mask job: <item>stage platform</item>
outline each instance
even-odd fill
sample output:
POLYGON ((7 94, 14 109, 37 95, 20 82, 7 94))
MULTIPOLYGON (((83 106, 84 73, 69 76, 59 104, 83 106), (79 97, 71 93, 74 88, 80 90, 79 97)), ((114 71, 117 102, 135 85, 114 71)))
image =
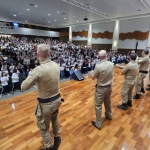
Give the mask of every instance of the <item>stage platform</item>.
MULTIPOLYGON (((94 99, 94 93, 96 81, 91 80, 87 75, 84 80, 79 82, 73 80, 60 83, 60 90, 61 94, 65 101, 60 108, 59 119, 60 123, 61 131, 62 142, 59 150, 150 150, 150 92, 146 90, 146 93, 142 95, 140 100, 133 100, 133 106, 126 111, 118 109, 116 105, 121 104, 120 95, 121 89, 124 78, 121 74, 121 69, 115 67, 115 72, 113 86, 113 91, 111 97, 113 117, 112 121, 105 119, 104 110, 104 106, 102 115, 103 119, 103 123, 102 130, 98 130, 91 125, 91 121, 95 120, 94 99)), ((39 131, 36 124, 36 119, 34 115, 35 108, 37 99, 37 90, 29 93, 24 94, 8 99, 0 101, 0 150, 38 150, 42 145, 42 139, 39 131)), ((148 84, 148 74, 145 80, 145 84, 148 84)))

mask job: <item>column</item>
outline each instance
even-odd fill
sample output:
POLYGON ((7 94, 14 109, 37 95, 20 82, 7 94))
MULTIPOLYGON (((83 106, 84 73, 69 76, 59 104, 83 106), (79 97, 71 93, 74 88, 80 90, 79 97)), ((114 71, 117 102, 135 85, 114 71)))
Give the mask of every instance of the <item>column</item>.
POLYGON ((72 44, 72 27, 70 25, 69 30, 69 44, 72 44))
POLYGON ((87 45, 90 46, 92 45, 92 24, 89 24, 88 34, 88 38, 87 45))
POLYGON ((120 21, 116 20, 118 21, 115 21, 114 28, 113 37, 112 46, 112 50, 118 50, 119 37, 120 29, 120 21))
POLYGON ((147 41, 147 43, 146 47, 150 49, 150 24, 149 27, 149 35, 147 41))

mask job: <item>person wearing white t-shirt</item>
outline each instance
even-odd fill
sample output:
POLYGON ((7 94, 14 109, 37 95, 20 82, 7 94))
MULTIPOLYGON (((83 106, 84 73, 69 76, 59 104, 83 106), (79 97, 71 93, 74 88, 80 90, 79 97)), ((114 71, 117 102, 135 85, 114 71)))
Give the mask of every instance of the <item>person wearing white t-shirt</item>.
POLYGON ((12 62, 9 68, 11 74, 13 74, 14 69, 15 67, 13 63, 12 62))
POLYGON ((19 77, 17 73, 17 70, 15 68, 14 71, 11 77, 12 79, 12 94, 14 94, 14 90, 16 89, 20 89, 20 86, 19 77))
POLYGON ((9 79, 4 71, 3 73, 2 71, 2 75, 0 79, 1 81, 2 88, 0 96, 1 97, 3 93, 7 93, 8 96, 9 94, 9 90, 8 83, 9 79))

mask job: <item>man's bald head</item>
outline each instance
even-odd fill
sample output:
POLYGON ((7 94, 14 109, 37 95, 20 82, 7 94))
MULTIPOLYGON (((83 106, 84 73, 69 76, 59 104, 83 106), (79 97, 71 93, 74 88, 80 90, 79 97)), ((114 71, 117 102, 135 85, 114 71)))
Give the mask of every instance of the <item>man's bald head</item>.
POLYGON ((49 57, 50 55, 50 49, 48 45, 44 44, 41 44, 37 46, 37 54, 40 60, 41 59, 45 59, 49 57))
POLYGON ((99 57, 101 60, 106 59, 107 55, 106 51, 105 50, 101 50, 100 52, 99 50, 99 57))

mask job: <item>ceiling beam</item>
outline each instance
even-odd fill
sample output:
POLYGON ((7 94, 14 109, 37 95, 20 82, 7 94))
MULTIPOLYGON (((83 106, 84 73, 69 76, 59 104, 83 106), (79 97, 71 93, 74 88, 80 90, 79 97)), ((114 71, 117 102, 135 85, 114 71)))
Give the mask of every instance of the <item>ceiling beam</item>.
POLYGON ((90 6, 90 5, 85 4, 81 2, 79 2, 75 0, 62 0, 62 1, 70 4, 83 9, 98 15, 108 19, 112 19, 111 20, 116 18, 114 17, 109 15, 104 12, 100 11, 99 10, 95 8, 90 6))
POLYGON ((150 11, 150 5, 145 1, 147 0, 140 0, 145 7, 150 11))

